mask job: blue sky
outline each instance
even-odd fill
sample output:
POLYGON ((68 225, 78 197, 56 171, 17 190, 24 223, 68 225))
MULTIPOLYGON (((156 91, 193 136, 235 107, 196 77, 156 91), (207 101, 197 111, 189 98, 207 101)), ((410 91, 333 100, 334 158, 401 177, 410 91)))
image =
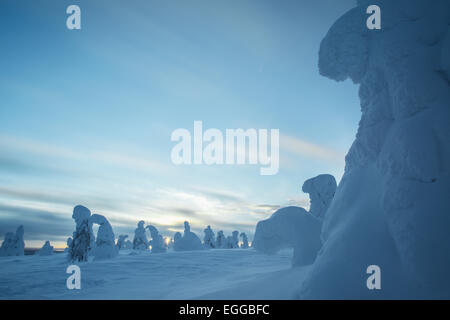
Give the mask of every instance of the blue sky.
POLYGON ((132 234, 139 219, 155 225, 167 236, 182 230, 183 220, 189 220, 193 230, 203 237, 202 229, 209 223, 216 232, 221 229, 228 233, 235 229, 249 233, 251 238, 256 222, 267 217, 279 206, 296 205, 308 207, 308 197, 300 191, 303 181, 320 173, 332 173, 339 181, 344 169, 344 157, 354 138, 360 113, 356 86, 349 82, 337 83, 318 75, 317 61, 320 42, 333 22, 353 5, 354 0, 275 1, 271 0, 215 1, 58 1, 4 0, 0 5, 1 60, 0 69, 0 237, 20 224, 25 225, 25 238, 27 246, 41 246, 46 239, 61 247, 75 227, 70 215, 75 205, 82 204, 110 219, 116 234, 132 234), (175 143, 170 141, 171 132, 179 127, 193 130, 193 120, 202 120, 204 128, 263 128, 280 130, 280 171, 274 176, 259 176, 259 166, 176 166, 171 163, 170 152, 175 143), (66 7, 75 3, 81 7, 82 30, 66 29, 66 7))

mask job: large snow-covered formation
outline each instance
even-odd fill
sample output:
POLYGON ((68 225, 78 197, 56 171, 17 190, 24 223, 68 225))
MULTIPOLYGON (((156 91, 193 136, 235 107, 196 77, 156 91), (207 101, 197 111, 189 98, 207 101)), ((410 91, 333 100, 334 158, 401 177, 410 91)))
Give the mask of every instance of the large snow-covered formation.
POLYGON ((135 233, 133 241, 133 249, 138 250, 148 250, 149 245, 146 234, 144 226, 145 222, 143 221, 139 221, 136 230, 135 228, 135 233))
POLYGON ((310 206, 309 213, 321 220, 323 220, 325 214, 334 196, 337 186, 334 176, 327 174, 322 174, 312 178, 305 181, 302 187, 302 191, 309 194, 310 202, 310 206))
POLYGON ((201 242, 201 241, 196 234, 191 231, 190 230, 190 226, 189 224, 186 220, 184 223, 184 233, 182 237, 177 236, 177 234, 175 235, 174 242, 174 250, 176 251, 195 250, 199 250, 204 248, 201 242))
POLYGON ((53 254, 54 252, 54 248, 55 247, 51 246, 50 241, 46 241, 45 243, 40 250, 36 251, 36 253, 34 254, 41 256, 48 256, 53 254))
POLYGON ((149 243, 151 247, 151 252, 154 253, 163 253, 167 251, 167 249, 166 245, 162 236, 157 229, 157 228, 149 224, 146 228, 148 229, 151 235, 151 239, 149 243))
POLYGON ((249 248, 248 238, 246 234, 247 233, 242 232, 240 235, 240 236, 242 239, 242 243, 241 248, 245 249, 249 248))
POLYGON ((114 233, 112 227, 107 219, 102 215, 97 214, 93 214, 89 220, 90 225, 94 224, 98 224, 99 226, 96 239, 96 243, 94 255, 94 260, 101 260, 113 258, 117 255, 118 249, 115 245, 115 238, 114 233))
POLYGON ((427 0, 359 0, 357 6, 337 20, 321 43, 319 55, 319 68, 322 75, 338 81, 349 79, 360 85, 359 94, 362 114, 356 138, 347 154, 345 172, 323 221, 322 236, 324 243, 310 272, 299 292, 299 298, 450 298, 450 278, 447 273, 450 268, 450 198, 448 194, 450 187, 450 79, 449 74, 450 0, 427 0), (381 272, 381 290, 368 290, 366 286, 367 277, 366 270, 369 265, 379 265, 381 272), (369 30, 366 26, 368 5, 378 5, 381 9, 381 30, 369 30))
POLYGON ((207 248, 215 248, 215 235, 213 231, 210 226, 209 224, 204 230, 204 246, 207 248))
POLYGON ((91 218, 91 213, 89 209, 81 205, 74 206, 72 218, 75 220, 76 225, 76 229, 73 234, 72 240, 68 252, 68 256, 70 260, 74 262, 76 261, 83 262, 88 260, 89 251, 92 249, 93 245, 94 237, 91 224, 89 222, 90 216, 91 218))
POLYGON ((15 233, 11 232, 7 232, 5 235, 4 240, 0 249, 0 256, 24 256, 24 250, 25 246, 24 241, 24 228, 21 224, 17 229, 15 233))
POLYGON ((320 236, 321 224, 319 220, 314 217, 301 207, 289 206, 280 209, 273 213, 269 219, 263 220, 258 222, 256 227, 255 234, 252 246, 257 250, 264 253, 273 254, 281 249, 289 247, 294 248, 294 255, 292 263, 295 266, 311 264, 314 260, 321 246, 320 236))

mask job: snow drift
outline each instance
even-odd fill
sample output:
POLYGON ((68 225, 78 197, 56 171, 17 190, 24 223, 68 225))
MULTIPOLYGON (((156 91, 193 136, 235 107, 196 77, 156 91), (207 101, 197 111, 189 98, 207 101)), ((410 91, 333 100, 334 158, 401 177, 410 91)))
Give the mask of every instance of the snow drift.
POLYGON ((359 92, 362 114, 356 138, 347 155, 345 172, 324 219, 322 231, 323 246, 299 293, 299 298, 450 298, 450 279, 447 274, 450 269, 450 198, 447 193, 450 188, 450 107, 449 72, 450 2, 441 0, 433 1, 418 0, 410 1, 377 0, 373 1, 358 1, 358 6, 348 12, 335 22, 321 44, 319 55, 319 68, 322 75, 338 81, 349 79, 360 85, 359 92), (382 9, 381 31, 366 29, 366 7, 374 3, 382 9), (366 286, 366 268, 373 264, 380 266, 382 274, 382 290, 368 290, 366 286))

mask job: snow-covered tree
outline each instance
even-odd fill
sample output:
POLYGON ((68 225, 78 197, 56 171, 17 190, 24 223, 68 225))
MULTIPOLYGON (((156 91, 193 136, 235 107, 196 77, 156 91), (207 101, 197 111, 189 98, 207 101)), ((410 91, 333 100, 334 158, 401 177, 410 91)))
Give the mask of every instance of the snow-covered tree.
POLYGON ((25 246, 24 241, 24 228, 21 224, 17 229, 15 233, 11 232, 6 233, 1 247, 0 248, 0 256, 24 256, 24 250, 25 246))
POLYGON ((157 229, 157 228, 149 224, 146 228, 150 231, 151 237, 151 241, 149 242, 151 247, 151 252, 154 253, 163 253, 167 251, 167 249, 166 245, 162 236, 157 229))
POLYGON ((70 252, 69 251, 73 240, 72 237, 68 237, 66 241, 66 243, 67 247, 64 249, 64 253, 70 252))
POLYGON ((114 233, 112 227, 107 219, 102 215, 97 214, 93 214, 88 221, 90 225, 94 224, 98 224, 99 226, 96 239, 96 245, 95 249, 94 260, 98 260, 109 259, 113 258, 117 255, 118 251, 115 245, 115 238, 114 233))
POLYGON ((149 244, 147 239, 145 230, 144 226, 145 222, 143 221, 139 221, 138 224, 137 228, 135 229, 135 233, 133 241, 133 249, 138 250, 148 250, 149 244))
POLYGON ((46 256, 53 255, 54 251, 54 247, 52 245, 51 247, 50 241, 46 241, 45 243, 40 250, 39 250, 34 254, 41 256, 46 256))
POLYGON ((227 246, 227 240, 222 230, 220 230, 217 235, 216 240, 216 248, 226 248, 227 246))
POLYGON ((88 261, 89 250, 91 250, 94 236, 92 230, 89 220, 91 213, 89 209, 81 205, 78 205, 74 207, 72 218, 75 220, 76 225, 76 229, 73 235, 73 239, 70 245, 69 250, 69 254, 68 256, 71 261, 76 262, 74 261, 83 262, 88 261))
POLYGON ((230 249, 232 248, 232 237, 230 236, 226 236, 226 243, 225 248, 230 249))
POLYGON ((191 250, 199 250, 204 248, 201 242, 201 241, 196 234, 190 231, 190 226, 189 224, 186 220, 184 223, 184 232, 183 237, 179 238, 176 233, 176 237, 174 244, 174 250, 178 251, 191 250))
POLYGON ((204 230, 204 244, 206 248, 215 248, 215 235, 213 231, 210 226, 209 224, 204 230))
POLYGON ((119 249, 117 250, 125 249, 125 242, 128 237, 128 235, 119 235, 118 239, 117 240, 116 247, 119 249))
POLYGON ((174 239, 170 238, 171 237, 166 237, 165 239, 166 241, 168 250, 172 250, 174 246, 174 239))
POLYGON ((239 232, 237 231, 233 231, 231 236, 230 239, 229 247, 232 248, 239 248, 239 232))
POLYGON ((336 191, 337 185, 334 176, 327 174, 322 174, 312 178, 305 181, 302 187, 302 192, 309 193, 310 201, 310 207, 309 212, 318 219, 323 220, 326 212, 333 198, 336 191))
POLYGON ((176 232, 174 235, 173 244, 173 248, 177 247, 178 246, 180 241, 182 237, 182 234, 180 232, 176 232))
POLYGON ((294 266, 305 265, 313 263, 316 256, 321 246, 320 236, 321 226, 320 221, 307 212, 305 209, 291 206, 279 209, 268 219, 258 222, 256 228, 253 244, 252 246, 257 250, 265 253, 272 254, 283 248, 289 247, 294 249, 294 256, 292 262, 294 266))
POLYGON ((249 246, 247 235, 243 232, 240 234, 240 236, 242 239, 242 243, 241 248, 245 249, 250 247, 249 246))
POLYGON ((128 239, 124 241, 123 246, 122 248, 125 249, 133 249, 133 243, 129 240, 128 239))

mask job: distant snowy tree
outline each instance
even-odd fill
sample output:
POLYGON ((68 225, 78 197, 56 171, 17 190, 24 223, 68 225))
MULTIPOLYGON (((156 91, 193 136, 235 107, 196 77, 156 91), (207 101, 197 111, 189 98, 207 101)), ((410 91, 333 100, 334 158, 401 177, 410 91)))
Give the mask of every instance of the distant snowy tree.
POLYGON ((133 243, 129 240, 125 240, 123 245, 123 249, 132 249, 133 247, 133 243))
POLYGON ((172 240, 174 240, 173 245, 174 251, 176 247, 179 246, 179 243, 182 237, 182 234, 180 232, 176 232, 174 235, 174 239, 172 240))
POLYGON ((241 239, 242 237, 242 242, 243 242, 241 246, 241 248, 245 248, 243 249, 249 248, 248 240, 247 236, 243 231, 240 235, 241 239))
POLYGON ((234 231, 233 230, 232 235, 230 240, 231 242, 230 244, 231 248, 239 248, 239 233, 238 231, 234 231))
POLYGON ((88 261, 88 257, 90 249, 92 248, 93 234, 89 220, 91 213, 89 209, 81 205, 78 205, 74 207, 72 218, 75 220, 76 225, 76 229, 73 235, 73 239, 70 245, 68 258, 73 262, 77 261, 82 262, 88 261))
POLYGON ((309 193, 310 201, 310 208, 309 212, 318 219, 323 220, 326 212, 333 198, 337 188, 336 180, 333 175, 327 174, 322 174, 312 178, 305 181, 302 187, 302 192, 309 193))
POLYGON ((125 249, 125 242, 128 237, 128 235, 119 235, 119 237, 117 241, 116 246, 119 249, 117 250, 125 249))
POLYGON ((220 230, 217 235, 216 240, 216 248, 226 248, 227 246, 227 240, 222 230, 220 230))
POLYGON ((97 234, 95 252, 94 256, 94 260, 100 260, 113 258, 117 255, 118 251, 115 245, 115 238, 114 233, 112 227, 107 219, 102 215, 97 214, 93 214, 89 220, 90 225, 94 224, 98 224, 99 228, 97 234))
MULTIPOLYGON (((169 250, 173 249, 174 245, 174 239, 173 239, 169 237, 166 238, 167 242, 167 247, 169 250)), ((181 234, 180 235, 181 237, 181 234)))
POLYGON ((72 237, 68 237, 66 241, 67 246, 64 250, 65 253, 69 252, 69 250, 71 246, 73 240, 72 237))
POLYGON ((206 248, 215 248, 215 236, 213 231, 209 225, 204 230, 204 244, 206 248))
POLYGON ((146 227, 150 232, 152 240, 150 242, 151 248, 151 252, 154 253, 163 253, 167 251, 167 250, 163 237, 159 233, 156 227, 150 225, 146 227))
POLYGON ((232 249, 233 247, 233 240, 232 236, 227 236, 226 239, 226 246, 224 246, 228 249, 232 249))
MULTIPOLYGON (((190 231, 190 227, 189 223, 185 220, 184 225, 185 229, 182 237, 175 240, 174 245, 174 250, 178 251, 191 250, 199 250, 204 248, 201 242, 201 241, 196 234, 190 231)), ((177 234, 176 235, 178 238, 177 234)))
POLYGON ((6 233, 1 247, 0 248, 0 256, 24 256, 24 229, 22 225, 17 228, 16 233, 10 232, 6 233))
POLYGON ((43 256, 47 256, 52 255, 54 251, 54 247, 50 245, 50 241, 46 241, 42 248, 35 253, 36 255, 43 256))
POLYGON ((143 221, 139 221, 137 228, 135 229, 135 233, 133 241, 133 249, 138 250, 148 250, 149 244, 146 235, 144 226, 145 222, 143 221))

